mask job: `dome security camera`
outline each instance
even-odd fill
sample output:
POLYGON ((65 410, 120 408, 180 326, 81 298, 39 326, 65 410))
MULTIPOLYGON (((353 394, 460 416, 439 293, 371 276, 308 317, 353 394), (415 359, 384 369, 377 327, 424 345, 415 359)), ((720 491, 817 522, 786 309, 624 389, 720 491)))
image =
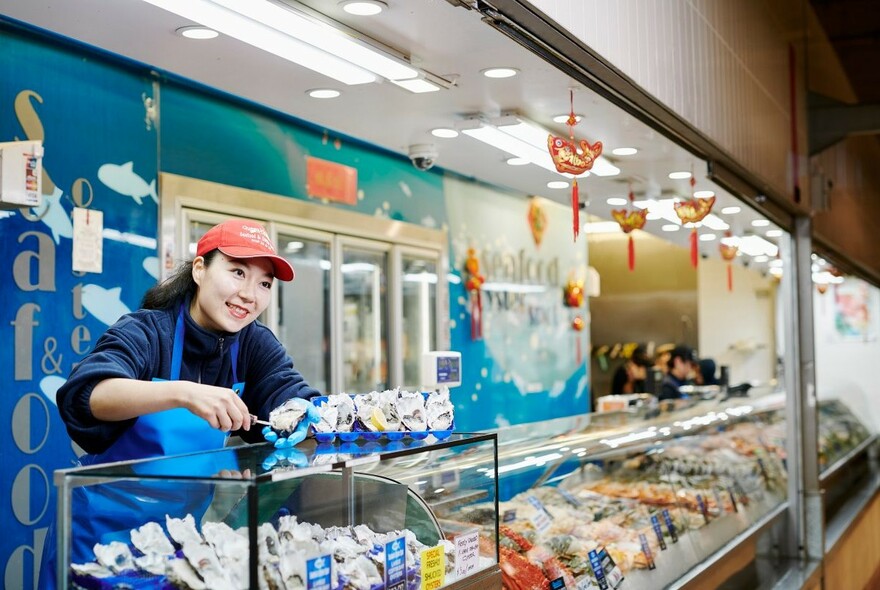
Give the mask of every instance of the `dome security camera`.
POLYGON ((415 168, 424 171, 433 167, 438 159, 438 154, 433 144, 418 144, 409 146, 408 155, 415 168))

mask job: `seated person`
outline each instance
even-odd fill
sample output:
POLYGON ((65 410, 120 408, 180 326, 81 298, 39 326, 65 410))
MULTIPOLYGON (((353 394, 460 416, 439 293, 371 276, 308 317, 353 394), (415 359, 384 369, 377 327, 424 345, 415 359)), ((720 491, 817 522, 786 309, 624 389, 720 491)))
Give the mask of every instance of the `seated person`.
POLYGON ((675 347, 671 352, 668 362, 668 371, 662 382, 661 387, 660 400, 669 399, 679 399, 683 397, 679 387, 687 383, 698 361, 696 353, 692 347, 680 344, 675 347))
POLYGON ((650 364, 645 347, 639 343, 633 351, 629 359, 625 360, 623 364, 618 367, 613 376, 611 390, 611 395, 616 395, 636 393, 641 393, 646 391, 646 384, 647 368, 650 364))
POLYGON ((709 358, 704 358, 699 360, 696 366, 695 384, 708 386, 720 384, 716 375, 716 364, 714 360, 709 358))

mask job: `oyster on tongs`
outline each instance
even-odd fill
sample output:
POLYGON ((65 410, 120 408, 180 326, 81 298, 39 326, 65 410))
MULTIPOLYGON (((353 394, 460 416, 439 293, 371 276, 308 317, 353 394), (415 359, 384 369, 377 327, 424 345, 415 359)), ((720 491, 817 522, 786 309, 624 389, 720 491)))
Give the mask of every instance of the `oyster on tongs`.
POLYGON ((302 401, 297 398, 291 398, 271 411, 269 415, 269 421, 274 429, 281 432, 293 432, 305 416, 307 410, 302 406, 302 401))

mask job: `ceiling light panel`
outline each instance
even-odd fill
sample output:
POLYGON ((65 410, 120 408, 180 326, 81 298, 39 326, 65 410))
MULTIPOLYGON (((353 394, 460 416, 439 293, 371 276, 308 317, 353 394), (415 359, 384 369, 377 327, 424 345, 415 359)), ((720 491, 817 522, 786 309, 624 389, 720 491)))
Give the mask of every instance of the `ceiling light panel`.
POLYGON ((350 85, 374 82, 377 75, 393 81, 417 77, 418 70, 354 39, 327 23, 314 20, 287 7, 264 0, 190 0, 186 2, 175 0, 142 0, 148 3, 213 29, 263 50, 350 85))
POLYGON ((421 78, 413 78, 415 79, 403 80, 391 80, 392 83, 409 91, 417 94, 430 92, 439 91, 441 87, 421 78))

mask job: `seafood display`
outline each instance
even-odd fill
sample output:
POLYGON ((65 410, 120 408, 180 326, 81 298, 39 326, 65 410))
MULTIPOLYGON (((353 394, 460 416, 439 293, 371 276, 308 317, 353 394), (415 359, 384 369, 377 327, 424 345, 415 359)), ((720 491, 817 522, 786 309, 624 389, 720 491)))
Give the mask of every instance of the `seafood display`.
POLYGON ((269 417, 269 421, 273 429, 282 432, 293 432, 306 414, 306 410, 302 405, 302 401, 298 399, 290 399, 270 412, 269 417))
POLYGON ((448 388, 444 387, 429 394, 404 390, 399 388, 354 395, 336 394, 315 400, 321 420, 313 426, 317 438, 322 442, 338 434, 344 440, 354 439, 359 432, 368 436, 385 434, 389 435, 412 434, 422 435, 433 434, 438 437, 447 436, 454 427, 454 408, 450 398, 448 388))
MULTIPOLYGON (((718 432, 675 439, 661 448, 597 465, 587 464, 568 476, 560 487, 543 486, 527 490, 499 503, 498 515, 503 523, 499 530, 500 563, 504 588, 511 590, 550 588, 550 582, 562 578, 567 588, 597 583, 588 555, 604 548, 623 575, 653 566, 653 559, 663 560, 661 549, 686 534, 769 496, 784 497, 786 482, 784 466, 784 424, 770 415, 768 423, 740 422, 718 432)), ((494 526, 494 508, 478 504, 461 509, 458 519, 481 526, 488 540, 494 526)))
MULTIPOLYGON (((199 532, 192 514, 180 519, 167 516, 164 529, 158 522, 150 522, 130 531, 131 544, 118 541, 94 545, 95 561, 71 565, 71 578, 75 587, 94 588, 177 588, 183 590, 245 590, 250 587, 248 528, 233 529, 223 522, 205 522, 199 532)), ((297 590, 307 588, 307 561, 325 555, 330 561, 330 587, 334 590, 373 590, 384 587, 385 544, 400 539, 404 546, 406 590, 417 590, 421 584, 420 567, 421 551, 430 548, 420 542, 412 531, 405 529, 379 534, 365 525, 324 528, 318 525, 298 521, 295 516, 283 515, 277 521, 277 526, 265 522, 258 528, 258 580, 260 590, 297 590)), ((447 583, 455 579, 455 552, 452 542, 440 540, 444 555, 447 583)))

